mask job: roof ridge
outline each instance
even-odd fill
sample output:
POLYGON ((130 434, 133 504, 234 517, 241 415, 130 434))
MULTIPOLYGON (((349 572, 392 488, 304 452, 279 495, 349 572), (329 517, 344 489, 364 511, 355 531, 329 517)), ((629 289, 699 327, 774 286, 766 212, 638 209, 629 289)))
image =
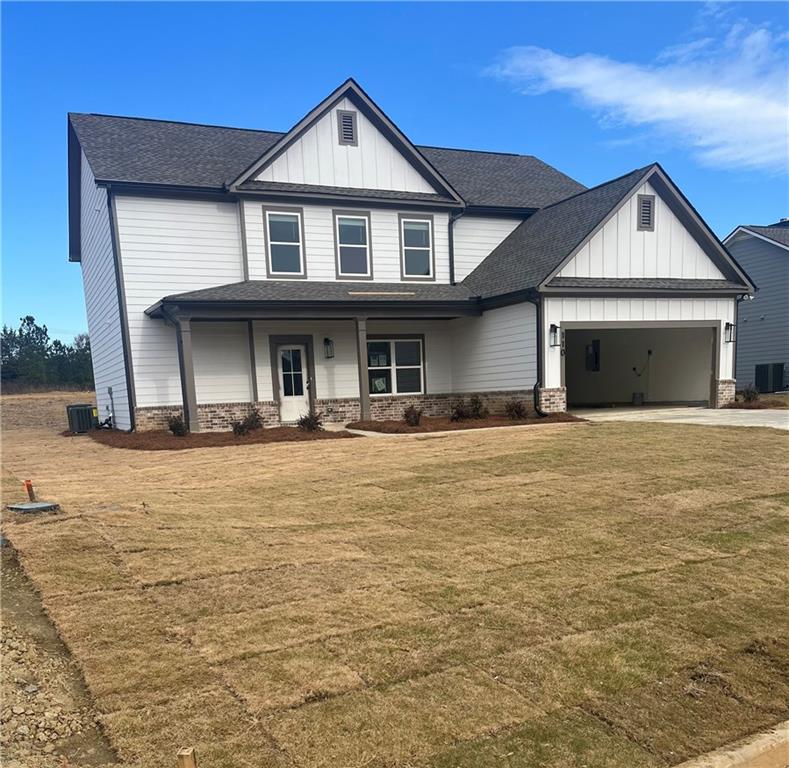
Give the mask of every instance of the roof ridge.
POLYGON ((288 131, 276 131, 263 129, 259 129, 209 123, 205 123, 157 118, 89 112, 68 112, 68 117, 75 116, 100 117, 124 120, 130 120, 147 122, 164 123, 176 125, 190 125, 190 126, 242 131, 254 133, 261 133, 281 135, 285 135, 288 131))
POLYGON ((601 183, 592 187, 580 191, 538 210, 537 213, 550 209, 587 193, 592 192, 636 174, 640 172, 646 173, 647 169, 656 167, 658 163, 652 163, 641 168, 634 169, 615 178, 601 183))

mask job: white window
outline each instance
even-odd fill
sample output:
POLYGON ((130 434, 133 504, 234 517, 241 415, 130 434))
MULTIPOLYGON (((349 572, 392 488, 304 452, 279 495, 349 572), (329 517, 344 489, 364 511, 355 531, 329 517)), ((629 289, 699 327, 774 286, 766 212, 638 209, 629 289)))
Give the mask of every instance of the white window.
POLYGON ((265 210, 268 251, 268 268, 270 276, 305 276, 303 252, 301 213, 297 211, 287 211, 265 210))
POLYGON ((423 352, 421 339, 392 339, 388 340, 371 340, 367 342, 369 391, 371 395, 404 394, 421 394, 423 390, 424 373, 423 368, 423 352))
POLYGON ((400 228, 402 277, 410 279, 433 279, 433 251, 432 220, 425 218, 414 218, 400 217, 400 228))
POLYGON ((371 277, 371 267, 369 233, 369 220, 366 215, 350 214, 335 214, 336 253, 337 257, 337 273, 339 277, 361 278, 366 277, 371 277))

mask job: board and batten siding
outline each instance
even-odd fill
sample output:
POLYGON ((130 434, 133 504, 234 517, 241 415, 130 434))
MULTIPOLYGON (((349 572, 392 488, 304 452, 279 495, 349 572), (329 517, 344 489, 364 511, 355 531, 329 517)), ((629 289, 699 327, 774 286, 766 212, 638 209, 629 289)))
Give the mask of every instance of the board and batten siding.
POLYGON ((744 233, 738 233, 737 237, 727 244, 728 249, 752 279, 759 289, 751 301, 743 301, 739 304, 737 338, 737 380, 742 385, 755 384, 755 366, 763 364, 784 363, 785 381, 789 376, 789 250, 744 233))
POLYGON ((480 264, 523 220, 519 218, 502 218, 471 216, 463 216, 455 221, 453 227, 455 280, 460 282, 480 264))
POLYGON ((450 322, 452 329, 452 367, 453 391, 460 393, 469 392, 517 390, 529 389, 535 385, 537 372, 537 356, 536 307, 530 303, 521 303, 484 312, 480 317, 456 319, 450 322))
POLYGON ((255 180, 354 188, 432 193, 436 191, 414 167, 405 159, 397 148, 346 98, 337 104, 258 174, 255 180), (357 145, 340 145, 338 135, 337 110, 356 111, 358 140, 357 145))
POLYGON ((99 419, 104 420, 111 413, 113 402, 115 424, 119 429, 131 429, 130 401, 126 377, 120 309, 113 250, 107 191, 97 186, 87 159, 83 152, 81 160, 81 267, 84 289, 87 319, 99 419), (107 390, 112 387, 112 401, 107 390))
POLYGON ((556 275, 562 277, 643 278, 723 279, 725 277, 649 183, 644 183, 617 211, 604 225, 556 275), (654 231, 639 231, 637 227, 637 215, 638 195, 655 195, 654 231))
MULTIPOLYGON (((335 239, 333 211, 341 212, 344 208, 336 206, 307 205, 298 207, 303 210, 304 251, 306 260, 307 280, 336 281, 335 239)), ((401 255, 398 211, 387 209, 370 209, 370 234, 373 282, 401 282, 401 255)), ((243 200, 243 208, 247 245, 249 276, 251 280, 267 280, 264 207, 279 207, 273 204, 269 206, 257 201, 243 200)), ((436 281, 440 283, 449 283, 448 234, 448 214, 442 212, 433 214, 433 229, 436 281)), ((365 209, 355 206, 344 210, 356 212, 365 209)), ((349 281, 356 285, 356 290, 365 290, 359 287, 359 281, 349 281)), ((288 279, 277 275, 277 280, 288 279)), ((423 214, 412 214, 417 217, 423 214)))
POLYGON ((608 322, 629 323, 655 322, 657 328, 660 322, 689 321, 708 321, 717 328, 720 351, 717 369, 718 379, 733 379, 734 343, 721 342, 725 322, 734 322, 735 298, 712 298, 706 299, 676 298, 612 298, 552 297, 545 299, 543 338, 545 354, 545 379, 543 386, 549 388, 561 386, 561 348, 549 346, 549 331, 551 323, 561 327, 563 322, 597 322, 602 330, 608 322))
POLYGON ((137 407, 181 404, 182 400, 175 331, 162 321, 149 318, 143 311, 165 296, 244 280, 240 228, 236 204, 209 201, 120 196, 115 199, 120 255, 124 276, 128 320, 137 407))

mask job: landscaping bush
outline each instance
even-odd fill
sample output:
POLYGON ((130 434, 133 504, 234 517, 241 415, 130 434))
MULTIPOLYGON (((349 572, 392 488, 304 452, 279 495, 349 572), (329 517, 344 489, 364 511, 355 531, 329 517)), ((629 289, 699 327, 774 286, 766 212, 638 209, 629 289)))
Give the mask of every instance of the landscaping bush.
POLYGON ((505 413, 508 418, 514 420, 519 420, 526 419, 528 415, 528 406, 521 400, 511 400, 505 403, 504 408, 505 413))
POLYGON ((403 416, 404 421, 410 426, 419 426, 422 418, 423 411, 412 405, 405 409, 403 416))
POLYGON ((310 432, 319 431, 323 429, 323 416, 322 412, 317 412, 311 407, 309 412, 298 419, 297 424, 298 428, 310 432))
POLYGON ((453 421, 460 421, 468 419, 484 419, 489 415, 489 411, 484 405, 480 397, 475 395, 469 399, 468 403, 462 400, 454 405, 450 418, 453 421))
POLYGON ((744 389, 740 392, 743 401, 747 403, 755 402, 759 400, 760 394, 758 390, 753 384, 750 384, 743 388, 744 389))
POLYGON ((168 418, 168 428, 173 435, 181 437, 185 436, 190 432, 181 414, 173 415, 168 418))
POLYGON ((244 419, 232 423, 232 430, 234 434, 238 436, 245 435, 254 430, 262 428, 263 424, 262 416, 258 409, 253 409, 244 419))

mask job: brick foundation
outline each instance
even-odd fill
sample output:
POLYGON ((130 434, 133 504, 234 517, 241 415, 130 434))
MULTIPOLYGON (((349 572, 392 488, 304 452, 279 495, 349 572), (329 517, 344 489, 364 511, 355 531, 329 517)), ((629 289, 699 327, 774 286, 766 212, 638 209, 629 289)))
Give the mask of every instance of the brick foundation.
POLYGON ((326 398, 324 399, 316 399, 315 403, 315 407, 317 411, 322 413, 324 421, 330 423, 346 423, 359 420, 360 416, 360 403, 358 398, 336 398, 330 399, 326 398))
MULTIPOLYGON (((260 401, 253 404, 248 402, 213 404, 198 404, 198 421, 201 431, 229 431, 232 427, 232 422, 242 420, 254 406, 261 412, 265 426, 275 426, 279 424, 279 414, 277 404, 272 401, 260 401)), ((145 431, 167 429, 170 416, 183 414, 182 406, 145 407, 135 409, 135 418, 137 431, 145 431)))
POLYGON ((556 388, 540 388, 538 391, 538 401, 540 409, 545 413, 550 413, 563 412, 567 410, 567 392, 565 387, 558 387, 556 388))
POLYGON ((734 379, 722 379, 716 381, 713 393, 714 397, 713 402, 710 403, 710 407, 717 408, 722 408, 735 400, 735 387, 736 383, 734 379))
POLYGON ((493 416, 504 414, 504 405, 511 400, 521 400, 531 407, 533 400, 532 390, 511 391, 470 393, 455 393, 415 395, 399 395, 376 397, 371 397, 371 418, 375 420, 395 420, 402 419, 404 410, 411 405, 423 411, 424 415, 428 416, 445 417, 450 415, 455 404, 462 400, 467 401, 476 394, 493 416))

